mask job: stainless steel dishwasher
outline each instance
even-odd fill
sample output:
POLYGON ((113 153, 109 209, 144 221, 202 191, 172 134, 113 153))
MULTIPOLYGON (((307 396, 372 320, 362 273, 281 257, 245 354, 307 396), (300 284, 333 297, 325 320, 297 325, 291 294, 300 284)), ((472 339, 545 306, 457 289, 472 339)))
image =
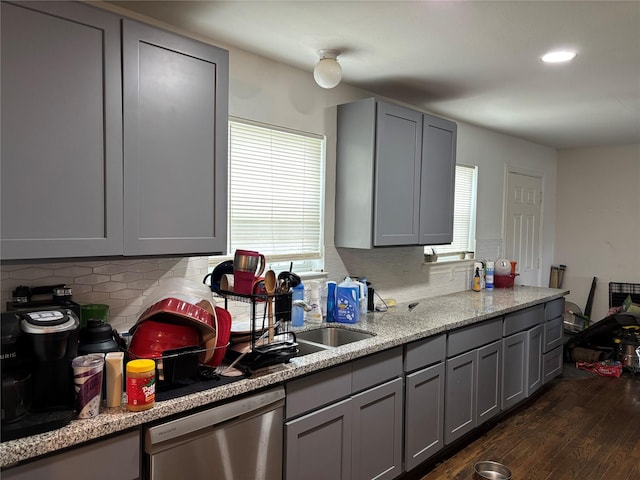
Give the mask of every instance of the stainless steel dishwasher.
POLYGON ((201 479, 231 479, 282 480, 282 472, 284 388, 276 388, 151 427, 145 428, 144 446, 145 450, 145 477, 152 480, 201 479))

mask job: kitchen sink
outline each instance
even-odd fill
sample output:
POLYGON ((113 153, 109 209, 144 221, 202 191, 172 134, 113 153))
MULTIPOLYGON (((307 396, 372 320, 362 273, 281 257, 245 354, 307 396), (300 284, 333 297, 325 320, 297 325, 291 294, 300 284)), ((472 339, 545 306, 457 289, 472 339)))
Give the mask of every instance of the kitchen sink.
POLYGON ((329 350, 333 347, 328 347, 324 345, 302 341, 298 341, 297 344, 298 351, 297 356, 302 356, 329 350))
POLYGON ((371 338, 376 335, 371 333, 351 330, 338 327, 326 327, 302 332, 296 334, 297 340, 301 340, 323 345, 330 347, 338 347, 347 344, 366 339, 371 338))
POLYGON ((322 351, 330 350, 337 347, 373 337, 376 334, 365 332, 351 330, 339 327, 325 327, 301 332, 296 334, 298 346, 298 356, 306 355, 322 351))

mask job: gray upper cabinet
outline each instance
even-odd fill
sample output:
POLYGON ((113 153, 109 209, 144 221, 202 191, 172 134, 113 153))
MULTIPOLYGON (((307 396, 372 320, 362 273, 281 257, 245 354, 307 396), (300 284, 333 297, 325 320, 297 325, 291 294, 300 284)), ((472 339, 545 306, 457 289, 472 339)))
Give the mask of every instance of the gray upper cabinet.
POLYGON ((451 243, 453 238, 453 218, 455 194, 455 176, 457 125, 453 122, 426 114, 423 117, 423 134, 422 165, 420 195, 420 222, 419 243, 427 245, 451 243))
POLYGON ((417 112, 395 105, 378 102, 376 140, 375 150, 374 201, 373 219, 374 223, 374 246, 414 244, 418 243, 420 184, 420 161, 422 138, 422 115, 417 112))
POLYGON ((143 24, 124 19, 123 26, 124 157, 124 223, 125 227, 124 250, 126 255, 206 253, 222 253, 226 251, 227 143, 228 95, 228 52, 224 50, 143 24))
POLYGON ((206 44, 128 20, 98 8, 74 2, 25 2, 15 5, 2 2, 2 86, 1 245, 3 260, 127 255, 223 253, 226 248, 227 129, 228 103, 228 52, 206 44))
POLYGON ((335 245, 339 247, 368 248, 387 246, 450 243, 452 238, 456 129, 455 123, 427 115, 411 109, 370 98, 338 106, 338 131, 337 148, 335 245))
POLYGON ((82 4, 51 2, 25 2, 15 5, 2 2, 1 7, 1 86, 1 242, 2 259, 28 259, 121 254, 123 247, 122 203, 122 109, 119 17, 82 4))

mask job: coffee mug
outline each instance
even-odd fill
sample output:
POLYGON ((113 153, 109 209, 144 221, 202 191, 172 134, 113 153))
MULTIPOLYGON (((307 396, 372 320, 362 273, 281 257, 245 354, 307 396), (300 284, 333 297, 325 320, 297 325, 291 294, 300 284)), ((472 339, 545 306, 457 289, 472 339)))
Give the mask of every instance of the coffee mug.
POLYGON ((242 250, 236 250, 234 256, 234 263, 233 261, 234 273, 237 271, 249 272, 256 276, 261 276, 265 269, 266 263, 264 255, 256 251, 242 250))
POLYGON ((248 295, 253 293, 253 285, 256 277, 260 277, 264 271, 266 264, 264 255, 254 251, 244 250, 236 250, 234 257, 234 292, 248 295))

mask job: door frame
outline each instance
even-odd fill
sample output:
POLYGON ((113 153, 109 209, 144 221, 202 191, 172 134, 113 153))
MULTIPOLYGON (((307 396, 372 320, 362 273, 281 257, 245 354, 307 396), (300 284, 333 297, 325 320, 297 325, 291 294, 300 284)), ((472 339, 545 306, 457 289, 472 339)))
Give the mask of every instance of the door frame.
MULTIPOLYGON (((503 194, 502 219, 502 240, 501 251, 504 256, 506 244, 507 222, 506 216, 507 212, 508 193, 509 195, 508 184, 509 174, 512 173, 530 176, 541 179, 540 223, 538 237, 538 255, 539 263, 537 283, 538 286, 543 286, 543 267, 544 263, 543 254, 544 208, 546 196, 545 188, 546 184, 546 179, 545 175, 542 171, 525 167, 518 165, 513 165, 505 163, 504 171, 503 194)), ((552 253, 550 261, 554 258, 552 253)))

